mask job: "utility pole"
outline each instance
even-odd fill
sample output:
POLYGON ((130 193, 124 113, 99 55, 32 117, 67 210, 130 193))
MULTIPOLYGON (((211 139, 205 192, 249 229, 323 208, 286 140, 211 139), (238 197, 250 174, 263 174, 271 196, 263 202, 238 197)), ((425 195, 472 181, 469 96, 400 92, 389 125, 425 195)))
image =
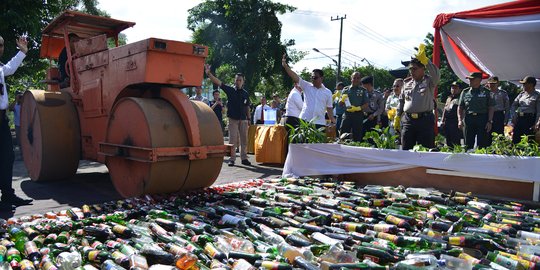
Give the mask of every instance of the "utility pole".
POLYGON ((339 49, 338 60, 337 73, 337 77, 338 81, 340 80, 341 76, 341 60, 342 44, 342 40, 343 24, 343 20, 346 19, 346 15, 342 16, 343 17, 336 16, 336 18, 331 17, 331 21, 333 21, 340 20, 341 22, 340 34, 339 49))

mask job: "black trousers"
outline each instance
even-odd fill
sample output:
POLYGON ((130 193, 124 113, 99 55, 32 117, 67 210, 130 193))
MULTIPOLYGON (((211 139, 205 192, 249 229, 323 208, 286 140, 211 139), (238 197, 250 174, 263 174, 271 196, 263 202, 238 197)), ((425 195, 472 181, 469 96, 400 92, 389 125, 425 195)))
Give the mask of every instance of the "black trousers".
POLYGON ((503 111, 495 111, 493 117, 493 121, 492 128, 490 132, 494 132, 498 134, 504 134, 505 118, 505 112, 503 111))
POLYGON ((386 112, 384 113, 380 116, 381 128, 382 129, 383 129, 389 126, 389 119, 386 112))
MULTIPOLYGON (((515 144, 521 141, 521 136, 524 135, 528 135, 530 136, 535 134, 534 130, 535 120, 535 115, 533 114, 529 114, 531 115, 519 116, 517 118, 516 124, 513 131, 512 141, 515 144)), ((534 137, 530 139, 534 140, 534 137)))
POLYGON ((446 144, 451 147, 455 145, 460 145, 461 143, 461 139, 463 135, 463 133, 458 127, 458 119, 456 118, 447 118, 444 126, 444 130, 446 138, 446 144))
POLYGON ((358 142, 362 140, 363 132, 363 123, 364 116, 363 112, 345 112, 343 120, 340 132, 341 134, 353 131, 352 132, 353 141, 354 141, 358 142))
POLYGON ((289 138, 292 130, 296 128, 300 125, 300 121, 299 118, 291 116, 285 116, 285 128, 287 132, 287 138, 286 143, 287 141, 286 149, 288 149, 289 138), (292 127, 292 128, 290 127, 291 125, 292 127))
MULTIPOLYGON (((364 123, 363 121, 362 132, 361 138, 363 139, 366 133, 374 129, 377 124, 377 117, 375 117, 371 120, 367 119, 364 123)), ((366 117, 370 115, 368 114, 363 116, 366 117)), ((371 140, 370 143, 373 143, 371 140)))
POLYGON ((0 170, 0 189, 2 193, 2 197, 8 197, 14 195, 14 190, 12 187, 12 175, 13 171, 14 155, 12 138, 8 120, 6 115, 6 111, 3 111, 0 116, 0 170))
POLYGON ((491 142, 491 137, 485 129, 488 119, 488 113, 476 114, 478 115, 470 114, 466 114, 464 121, 464 133, 466 148, 470 149, 474 148, 475 140, 479 148, 484 148, 489 146, 491 142))
POLYGON ((402 147, 403 150, 408 150, 413 148, 417 144, 421 145, 428 148, 434 148, 435 146, 434 140, 435 136, 434 131, 434 126, 435 122, 433 113, 423 113, 419 118, 415 119, 411 118, 408 113, 404 113, 402 117, 402 129, 401 133, 402 147))

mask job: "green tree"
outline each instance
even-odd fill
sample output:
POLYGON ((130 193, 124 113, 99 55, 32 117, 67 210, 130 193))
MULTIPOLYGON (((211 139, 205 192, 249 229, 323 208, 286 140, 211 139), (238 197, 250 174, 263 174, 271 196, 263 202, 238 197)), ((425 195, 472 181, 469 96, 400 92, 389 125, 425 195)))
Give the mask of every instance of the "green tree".
MULTIPOLYGON (((244 1, 234 0, 208 0, 189 10, 188 23, 188 28, 193 31, 193 42, 207 45, 210 49, 207 61, 211 64, 213 69, 225 64, 231 65, 235 71, 243 73, 246 79, 246 87, 252 96, 258 90, 269 91, 269 87, 275 88, 283 84, 283 76, 273 76, 282 73, 281 58, 287 47, 294 45, 294 40, 281 41, 281 24, 276 15, 295 10, 292 6, 276 3, 266 0, 248 0, 244 1), (265 87, 258 87, 263 79, 265 83, 265 87)), ((228 83, 232 81, 232 76, 219 78, 228 83)))
MULTIPOLYGON (((95 15, 106 15, 106 13, 97 9, 98 0, 49 0, 45 1, 27 0, 1 0, 0 5, 0 35, 4 38, 5 44, 5 50, 4 55, 1 60, 3 62, 9 61, 17 52, 15 41, 18 36, 26 35, 29 43, 29 52, 22 65, 16 73, 12 76, 6 77, 7 82, 10 87, 10 92, 26 89, 27 85, 37 85, 40 80, 44 78, 46 68, 50 63, 46 60, 39 58, 39 50, 41 46, 41 30, 53 19, 63 11, 69 9, 75 10, 76 9, 95 15)), ((10 94, 12 100, 14 95, 10 94)))

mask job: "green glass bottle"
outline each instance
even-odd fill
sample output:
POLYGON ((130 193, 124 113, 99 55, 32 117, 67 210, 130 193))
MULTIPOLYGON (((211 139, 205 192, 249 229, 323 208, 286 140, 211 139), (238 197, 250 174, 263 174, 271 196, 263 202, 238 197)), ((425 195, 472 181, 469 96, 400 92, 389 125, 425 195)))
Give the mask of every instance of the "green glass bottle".
POLYGON ((362 260, 367 259, 379 264, 385 265, 390 263, 394 263, 398 261, 399 259, 398 257, 394 256, 387 252, 375 248, 362 246, 358 246, 357 249, 357 257, 362 260))

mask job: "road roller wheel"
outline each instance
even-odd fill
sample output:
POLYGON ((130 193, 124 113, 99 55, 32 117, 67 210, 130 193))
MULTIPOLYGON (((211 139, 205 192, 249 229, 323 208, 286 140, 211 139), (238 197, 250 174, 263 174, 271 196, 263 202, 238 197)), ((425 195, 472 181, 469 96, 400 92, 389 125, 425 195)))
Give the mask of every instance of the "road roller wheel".
MULTIPOLYGON (((125 197, 130 197, 148 194, 166 193, 212 185, 220 171, 223 158, 211 158, 204 160, 190 160, 184 156, 152 162, 123 157, 121 153, 115 156, 107 156, 106 163, 113 183, 118 192, 125 197)), ((151 99, 130 97, 122 99, 113 107, 107 129, 106 143, 145 148, 160 148, 189 146, 185 125, 172 105, 163 99, 151 99)), ((223 139, 221 133, 218 120, 214 113, 209 107, 205 108, 195 102, 191 102, 196 112, 201 130, 201 141, 207 145, 223 145, 223 139)))
POLYGON ((81 149, 80 126, 77 111, 70 94, 65 92, 52 92, 40 90, 29 90, 24 93, 21 111, 21 132, 20 137, 24 162, 31 179, 35 181, 43 181, 61 179, 72 177, 76 173, 81 155, 81 149))
MULTIPOLYGON (((183 190, 189 190, 211 186, 215 181, 219 175, 223 162, 223 157, 211 157, 204 159, 191 161, 189 174, 182 189, 183 190)), ((224 145, 223 135, 220 123, 216 116, 214 111, 208 106, 202 102, 195 101, 191 101, 198 119, 198 125, 200 133, 201 145, 207 146, 224 145)))

